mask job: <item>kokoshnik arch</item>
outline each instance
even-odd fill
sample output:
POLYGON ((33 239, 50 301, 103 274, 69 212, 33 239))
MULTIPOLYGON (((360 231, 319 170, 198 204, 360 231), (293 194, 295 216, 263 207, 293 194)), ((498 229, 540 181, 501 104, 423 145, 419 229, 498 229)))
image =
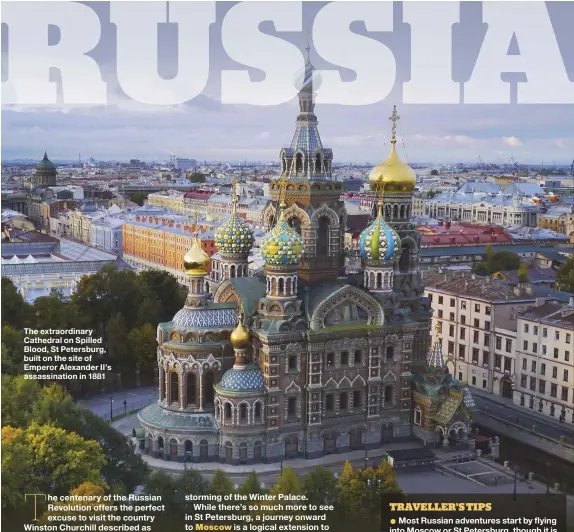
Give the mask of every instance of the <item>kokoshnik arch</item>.
POLYGON ((205 287, 209 260, 196 237, 184 260, 189 280, 189 293, 184 307, 169 322, 158 325, 159 400, 139 412, 142 429, 137 431, 142 451, 165 459, 197 461, 224 460, 230 463, 248 463, 296 457, 312 458, 336 452, 377 447, 412 435, 432 444, 473 443, 470 434, 472 399, 468 388, 451 377, 443 361, 440 341, 429 352, 430 302, 424 295, 419 266, 420 237, 409 217, 416 175, 396 152, 396 107, 392 115, 391 154, 370 172, 370 186, 379 199, 375 218, 359 237, 364 273, 354 277, 344 277, 344 234, 346 219, 341 183, 331 177, 332 152, 321 142, 314 108, 313 67, 308 57, 299 93, 299 111, 292 143, 280 151, 281 174, 272 187, 272 203, 266 213, 267 232, 260 246, 265 265, 262 274, 247 277, 247 263, 253 240, 252 231, 236 213, 237 196, 233 187, 233 215, 218 230, 215 239, 226 274, 210 300, 205 287))

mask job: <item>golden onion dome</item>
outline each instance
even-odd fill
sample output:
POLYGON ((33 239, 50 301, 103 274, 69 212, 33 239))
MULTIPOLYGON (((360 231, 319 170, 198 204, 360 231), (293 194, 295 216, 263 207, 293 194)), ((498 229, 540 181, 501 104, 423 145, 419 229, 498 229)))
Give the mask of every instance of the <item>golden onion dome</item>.
POLYGON ((250 336, 248 331, 243 325, 241 317, 239 322, 235 329, 231 333, 230 340, 234 348, 239 349, 243 349, 247 347, 249 343, 250 336))
POLYGON ((416 176, 414 171, 400 159, 396 151, 395 142, 392 142, 391 152, 385 160, 373 168, 369 175, 369 182, 371 190, 377 193, 384 189, 384 194, 405 193, 412 193, 416 185, 416 176))
POLYGON ((185 255, 183 260, 185 268, 188 274, 206 274, 210 260, 208 254, 201 248, 201 244, 196 234, 191 248, 185 255))

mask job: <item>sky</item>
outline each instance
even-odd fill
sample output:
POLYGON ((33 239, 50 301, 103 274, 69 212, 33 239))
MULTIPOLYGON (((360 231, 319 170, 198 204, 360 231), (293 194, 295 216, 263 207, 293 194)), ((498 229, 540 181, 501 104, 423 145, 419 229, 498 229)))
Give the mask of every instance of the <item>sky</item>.
MULTIPOLYGON (((132 158, 147 160, 167 160, 170 155, 213 161, 278 161, 280 148, 290 145, 298 112, 296 97, 284 104, 270 106, 221 104, 221 69, 247 69, 255 81, 265 74, 230 60, 222 43, 222 24, 233 3, 216 3, 216 21, 210 29, 209 77, 203 93, 190 101, 175 106, 152 106, 132 100, 124 94, 116 76, 116 32, 110 21, 109 4, 102 2, 88 4, 98 15, 102 24, 102 34, 98 44, 89 55, 97 61, 108 88, 108 106, 47 106, 2 105, 2 159, 27 158, 40 159, 46 149, 51 159, 57 160, 93 157, 99 160, 126 160, 132 158)), ((403 104, 402 82, 409 80, 411 73, 410 27, 403 23, 403 5, 396 2, 393 11, 394 32, 368 32, 364 22, 352 22, 351 31, 382 42, 391 49, 397 64, 396 81, 388 97, 377 103, 366 105, 317 104, 316 109, 323 146, 333 149, 335 163, 375 163, 385 158, 390 140, 389 116, 395 103, 402 119, 398 123, 399 151, 405 161, 439 163, 476 162, 479 157, 484 162, 507 163, 511 157, 524 164, 570 164, 574 158, 574 104, 507 104, 471 105, 403 104)), ((485 33, 480 2, 470 2, 460 6, 461 27, 453 29, 453 52, 452 79, 458 82, 469 80, 485 33)), ((339 71, 344 82, 354 80, 353 71, 326 62, 313 47, 313 22, 324 3, 305 1, 301 7, 303 23, 300 32, 279 31, 270 23, 261 23, 260 31, 281 37, 297 46, 302 53, 311 40, 311 60, 317 69, 339 71)), ((574 2, 546 3, 565 71, 570 81, 574 82, 574 34, 571 29, 574 18, 574 2)), ((158 72, 168 78, 177 74, 177 39, 166 24, 158 46, 158 72)), ((10 80, 10 31, 2 24, 2 82, 10 80)), ((520 54, 521 44, 517 41, 509 43, 508 54, 520 54)), ((434 26, 430 22, 425 34, 428 39, 436 38, 434 26)), ((236 24, 230 31, 242 31, 241 24, 236 24)), ((28 16, 35 17, 35 10, 30 8, 28 16)), ((142 11, 148 3, 138 2, 142 11)))

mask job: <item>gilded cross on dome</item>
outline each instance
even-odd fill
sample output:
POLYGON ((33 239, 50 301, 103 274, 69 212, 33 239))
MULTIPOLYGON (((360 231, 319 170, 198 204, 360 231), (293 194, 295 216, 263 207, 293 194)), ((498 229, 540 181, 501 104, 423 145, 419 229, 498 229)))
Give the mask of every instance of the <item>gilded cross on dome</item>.
POLYGON ((397 112, 397 109, 396 104, 393 108, 393 112, 391 116, 389 118, 392 122, 392 137, 391 141, 392 143, 396 143, 396 122, 401 119, 397 112))
POLYGON ((236 176, 234 176, 232 182, 232 188, 231 192, 232 196, 231 202, 232 202, 233 208, 234 214, 236 210, 236 204, 238 203, 237 188, 238 181, 236 176))
POLYGON ((286 176, 284 172, 280 178, 279 185, 280 188, 279 193, 280 208, 282 212, 286 207, 286 192, 287 188, 286 181, 286 176))

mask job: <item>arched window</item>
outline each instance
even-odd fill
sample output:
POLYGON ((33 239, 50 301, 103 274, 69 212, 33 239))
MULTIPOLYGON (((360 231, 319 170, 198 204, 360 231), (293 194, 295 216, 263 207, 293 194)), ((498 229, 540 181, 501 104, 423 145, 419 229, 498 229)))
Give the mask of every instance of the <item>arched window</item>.
POLYGON ((334 409, 334 398, 333 394, 327 394, 326 397, 325 407, 327 412, 332 412, 334 409))
POLYGON ((230 272, 230 276, 231 278, 235 278, 236 276, 236 270, 235 265, 231 265, 230 272))
POLYGON ((260 402, 256 402, 254 406, 254 419, 256 422, 260 422, 261 420, 262 409, 261 408, 261 404, 260 402))
POLYGON ((197 383, 197 376, 191 373, 186 375, 187 384, 186 389, 186 406, 196 405, 197 383))
POLYGON ((200 441, 200 459, 203 460, 207 460, 208 458, 208 444, 207 440, 204 439, 200 441))
POLYGON ((320 173, 322 171, 321 158, 320 154, 317 154, 315 160, 315 171, 316 173, 320 173))
POLYGON ((230 403, 226 403, 224 407, 224 417, 226 421, 231 421, 232 417, 232 408, 230 403))
POLYGON ((386 360, 389 361, 393 360, 394 356, 394 347, 392 346, 387 346, 386 351, 386 360))
POLYGON ((362 392, 359 390, 355 390, 353 393, 353 407, 356 408, 360 408, 362 405, 362 392))
POLYGON ((401 272, 405 273, 409 271, 410 256, 410 250, 408 245, 403 245, 399 261, 399 268, 401 272))
POLYGON ((239 458, 242 463, 243 461, 243 463, 247 461, 247 445, 244 441, 239 446, 239 458))
POLYGON ((344 392, 340 394, 339 399, 339 409, 342 410, 346 410, 348 407, 348 393, 344 392))
POLYGON ((394 205, 393 208, 393 219, 398 219, 398 205, 394 205))
POLYGON ((204 407, 213 405, 214 397, 214 392, 215 376, 213 371, 209 371, 204 375, 203 388, 204 394, 204 398, 203 405, 204 407))
POLYGON ((421 424, 422 412, 420 407, 418 406, 417 406, 414 411, 414 424, 415 424, 420 426, 421 424))
POLYGON ((170 402, 171 404, 175 403, 179 403, 179 381, 178 374, 173 370, 170 374, 170 402))
POLYGON ((382 288, 382 273, 378 272, 380 273, 377 273, 377 283, 376 288, 382 288))
POLYGON ((393 400, 393 386, 391 385, 386 385, 384 389, 384 400, 385 406, 392 406, 393 400))
POLYGON ((170 455, 178 455, 178 444, 176 440, 175 439, 171 439, 170 442, 170 455))
POLYGON ((162 451, 164 448, 164 441, 163 437, 159 436, 157 441, 158 449, 158 450, 162 451))
POLYGON ((317 235, 316 252, 317 256, 323 256, 328 255, 329 249, 329 222, 327 218, 321 217, 319 220, 317 235))
POLYGON ((296 173, 298 173, 302 172, 303 168, 303 157, 301 153, 297 153, 296 158, 296 173))
POLYGON ((280 278, 278 284, 278 295, 284 295, 285 283, 283 278, 280 278))
POLYGON ((192 441, 188 440, 186 440, 185 443, 185 451, 186 455, 192 455, 193 453, 193 445, 192 441))
POLYGON ((225 453, 226 459, 231 459, 233 455, 233 450, 231 442, 226 442, 225 447, 225 453))
POLYGON ((248 412, 247 405, 242 403, 239 407, 239 421, 245 423, 247 422, 248 418, 248 412))
POLYGON ((297 216, 290 218, 288 222, 289 226, 293 229, 300 235, 301 235, 301 221, 297 216))

